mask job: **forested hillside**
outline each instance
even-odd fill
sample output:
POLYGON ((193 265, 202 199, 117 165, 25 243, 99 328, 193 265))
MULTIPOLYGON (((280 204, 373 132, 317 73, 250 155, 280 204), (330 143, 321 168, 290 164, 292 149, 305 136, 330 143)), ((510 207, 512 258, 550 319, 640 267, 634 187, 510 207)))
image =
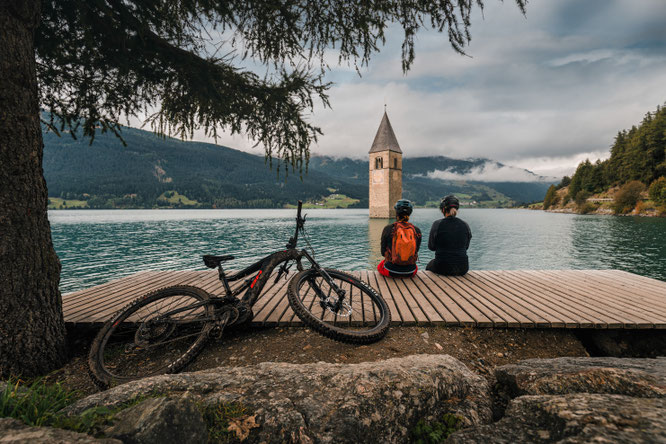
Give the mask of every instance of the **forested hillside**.
POLYGON ((594 164, 587 160, 579 164, 572 178, 565 177, 559 187, 549 190, 543 203, 546 209, 555 205, 565 206, 568 201, 574 201, 582 210, 590 210, 593 208, 584 205, 590 196, 604 194, 599 200, 604 198, 616 200, 616 193, 622 198, 629 192, 634 198, 616 204, 615 212, 628 212, 638 203, 640 195, 649 188, 649 197, 657 196, 653 203, 657 205, 666 203, 661 201, 661 184, 666 173, 666 107, 657 107, 656 111, 647 113, 640 124, 630 129, 619 131, 610 150, 610 158, 603 161, 597 160, 594 164), (567 193, 558 198, 557 189, 567 187, 567 193))
POLYGON ((283 170, 278 178, 275 164, 271 170, 262 157, 211 144, 181 141, 173 138, 160 138, 149 132, 124 127, 123 137, 127 144, 125 148, 116 137, 110 134, 99 135, 92 145, 68 136, 58 137, 52 133, 45 134, 44 169, 50 196, 63 199, 87 201, 89 208, 131 207, 148 208, 156 206, 175 207, 260 208, 277 208, 299 200, 316 200, 335 192, 359 198, 359 204, 367 206, 367 185, 350 184, 313 170, 301 179, 295 174, 290 174, 287 181, 283 170), (174 201, 173 192, 185 197, 174 201))
MULTIPOLYGON (((263 157, 212 144, 182 141, 171 138, 161 138, 149 132, 131 128, 122 128, 126 147, 114 136, 108 133, 98 135, 92 145, 80 139, 73 139, 66 133, 61 138, 52 133, 44 133, 45 148, 43 165, 52 208, 142 208, 165 207, 190 208, 278 208, 301 200, 324 206, 345 206, 368 207, 368 161, 312 156, 307 173, 289 172, 288 177, 282 169, 278 178, 275 162, 271 170, 263 157)), ((404 158, 403 195, 421 205, 433 205, 445 194, 456 193, 465 201, 481 206, 510 206, 517 202, 537 201, 549 184, 535 181, 520 183, 489 183, 466 181, 439 180, 428 176, 434 170, 463 174, 490 161, 483 159, 460 160, 443 157, 404 158)))
POLYGON ((647 113, 643 120, 638 127, 634 126, 629 130, 619 131, 611 148, 611 157, 603 162, 599 161, 592 164, 588 161, 581 163, 571 179, 570 192, 574 195, 581 190, 593 193, 598 193, 616 185, 621 185, 633 180, 637 180, 648 185, 658 178, 666 174, 666 108, 658 107, 656 111, 647 113))

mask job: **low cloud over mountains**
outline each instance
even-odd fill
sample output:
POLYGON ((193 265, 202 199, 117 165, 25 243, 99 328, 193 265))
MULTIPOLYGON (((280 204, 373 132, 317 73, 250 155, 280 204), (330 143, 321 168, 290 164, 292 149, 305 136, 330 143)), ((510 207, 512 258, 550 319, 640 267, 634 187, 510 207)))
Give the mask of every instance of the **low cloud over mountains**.
POLYGON ((505 165, 491 161, 487 161, 484 163, 474 167, 464 172, 457 171, 452 168, 445 170, 436 170, 430 171, 424 176, 428 178, 453 181, 497 182, 518 182, 522 183, 529 182, 552 182, 557 181, 557 178, 536 175, 530 171, 523 169, 505 165))

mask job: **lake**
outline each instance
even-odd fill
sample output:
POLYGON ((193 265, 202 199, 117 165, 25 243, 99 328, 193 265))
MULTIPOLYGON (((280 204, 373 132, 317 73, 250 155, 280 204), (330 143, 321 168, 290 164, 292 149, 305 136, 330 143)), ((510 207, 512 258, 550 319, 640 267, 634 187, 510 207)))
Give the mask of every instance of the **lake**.
MULTIPOLYGON (((285 246, 294 229, 295 210, 71 210, 49 211, 54 245, 62 264, 60 291, 67 293, 145 270, 205 269, 201 259, 203 254, 234 254, 236 259, 227 264, 230 269, 237 269, 285 246)), ((471 269, 619 269, 666 281, 666 218, 652 218, 560 214, 514 209, 461 209, 459 216, 470 225, 473 235, 469 253, 471 269)), ((386 220, 368 219, 368 209, 346 210, 322 210, 304 210, 307 215, 306 229, 318 261, 325 266, 348 270, 374 268, 380 260, 379 241, 386 220)), ((411 220, 422 230, 424 241, 420 254, 419 268, 423 268, 435 255, 426 248, 431 223, 441 215, 436 209, 416 209, 411 220)), ((306 245, 299 238, 299 248, 306 245)))

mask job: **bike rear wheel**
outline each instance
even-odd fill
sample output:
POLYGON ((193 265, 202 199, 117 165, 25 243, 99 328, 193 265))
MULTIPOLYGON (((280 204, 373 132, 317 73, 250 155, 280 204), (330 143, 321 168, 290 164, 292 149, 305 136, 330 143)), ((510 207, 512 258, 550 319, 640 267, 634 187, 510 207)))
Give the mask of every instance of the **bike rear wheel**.
POLYGON ((174 286, 157 290, 135 300, 118 313, 102 327, 92 344, 88 360, 91 377, 102 388, 153 375, 178 372, 197 356, 203 347, 214 325, 214 307, 207 303, 210 299, 208 293, 201 289, 189 286, 174 286))
POLYGON ((337 286, 346 292, 342 306, 337 310, 330 307, 322 297, 331 297, 330 301, 337 300, 337 296, 328 283, 320 273, 314 269, 309 269, 298 273, 290 281, 287 294, 291 307, 302 321, 323 335, 342 342, 359 343, 369 343, 377 341, 384 337, 388 330, 391 319, 390 311, 384 299, 369 285, 351 275, 336 270, 326 269, 326 271, 337 286))

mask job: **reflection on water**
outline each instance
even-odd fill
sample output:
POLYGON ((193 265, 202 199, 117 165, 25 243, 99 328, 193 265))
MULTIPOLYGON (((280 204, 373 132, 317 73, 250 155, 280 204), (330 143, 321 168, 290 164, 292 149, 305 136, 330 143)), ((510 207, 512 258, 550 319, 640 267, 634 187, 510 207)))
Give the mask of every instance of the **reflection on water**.
POLYGON ((585 218, 580 218, 572 228, 572 256, 577 268, 603 268, 618 269, 666 280, 666 226, 663 219, 659 220, 636 217, 608 217, 601 220, 585 218))
POLYGON ((368 233, 369 255, 369 267, 376 268, 383 258, 381 254, 381 235, 386 225, 395 221, 394 219, 368 219, 368 233))
MULTIPOLYGON (((83 210, 49 211, 54 244, 62 263, 61 288, 63 292, 73 291, 148 269, 203 269, 202 254, 233 254, 237 257, 229 266, 235 269, 247 265, 268 254, 284 247, 294 228, 295 210, 83 210)), ((666 219, 555 214, 537 211, 490 209, 462 209, 458 215, 470 225, 473 235, 469 253, 471 269, 621 269, 666 281, 666 219)), ((349 270, 374 268, 380 260, 380 236, 385 225, 391 221, 384 219, 368 219, 368 210, 309 210, 306 228, 317 259, 325 266, 349 270)), ((442 215, 435 209, 415 209, 411 221, 421 229, 423 236, 419 267, 423 268, 435 254, 427 250, 427 240, 432 222, 442 215)), ((299 247, 307 245, 299 238, 299 247)))

